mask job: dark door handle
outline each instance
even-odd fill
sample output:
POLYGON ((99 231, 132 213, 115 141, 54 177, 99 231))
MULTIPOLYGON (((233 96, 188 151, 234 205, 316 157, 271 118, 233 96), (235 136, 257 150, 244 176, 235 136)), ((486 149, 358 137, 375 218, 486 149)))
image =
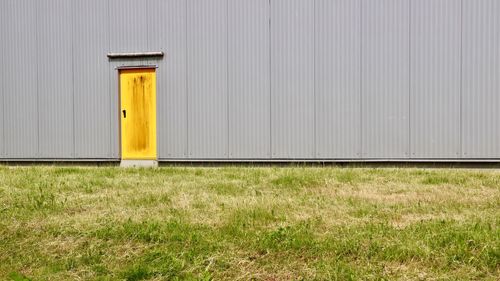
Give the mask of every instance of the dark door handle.
POLYGON ((122 110, 123 114, 123 117, 126 118, 126 110, 122 110))

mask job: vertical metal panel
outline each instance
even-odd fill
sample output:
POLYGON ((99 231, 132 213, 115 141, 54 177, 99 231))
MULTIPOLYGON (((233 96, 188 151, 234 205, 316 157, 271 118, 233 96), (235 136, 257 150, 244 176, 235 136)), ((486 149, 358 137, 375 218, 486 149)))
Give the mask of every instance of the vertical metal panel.
POLYGON ((158 108, 157 113, 158 148, 159 158, 185 158, 187 155, 187 117, 186 68, 186 0, 155 0, 150 2, 149 11, 150 16, 149 31, 150 49, 155 51, 159 50, 164 51, 166 55, 160 62, 157 72, 157 104, 158 108))
POLYGON ((271 5, 271 62, 272 98, 271 102, 272 118, 272 158, 313 158, 315 154, 314 94, 314 1, 306 0, 272 0, 271 5))
POLYGON ((409 12, 409 0, 380 0, 378 1, 364 1, 362 9, 362 31, 363 35, 362 42, 362 143, 363 157, 368 158, 405 158, 409 156, 409 12))
POLYGON ((110 108, 108 69, 108 61, 106 55, 109 47, 108 1, 96 0, 74 0, 73 14, 74 24, 72 35, 74 53, 73 56, 74 86, 75 149, 75 158, 106 158, 111 157, 110 150, 110 108))
POLYGON ((5 22, 0 28, 3 28, 5 33, 1 40, 4 50, 3 72, 4 110, 4 130, 6 158, 36 158, 38 150, 37 82, 36 47, 36 21, 39 11, 33 1, 23 0, 8 0, 2 2, 2 17, 5 22))
MULTIPOLYGON (((4 67, 4 63, 6 55, 5 52, 5 44, 0 43, 0 159, 5 157, 4 152, 5 154, 4 143, 4 112, 5 114, 4 105, 4 91, 5 93, 4 84, 4 71, 6 70, 4 67)), ((6 21, 7 15, 6 17, 7 7, 7 1, 0 1, 0 36, 1 40, 5 40, 7 35, 7 31, 4 27, 8 24, 6 21)))
POLYGON ((74 148, 73 121, 73 89, 72 56, 72 6, 72 1, 60 0, 48 0, 46 1, 38 1, 36 5, 39 13, 37 25, 37 47, 38 72, 39 140, 39 152, 41 158, 69 158, 73 156, 74 148))
POLYGON ((112 158, 120 158, 120 148, 121 146, 120 141, 120 137, 119 100, 119 73, 116 68, 119 64, 119 62, 111 61, 108 68, 109 77, 108 78, 109 83, 108 84, 109 90, 110 108, 109 121, 111 134, 110 135, 110 152, 112 158))
POLYGON ((109 0, 110 42, 110 51, 115 52, 135 52, 148 50, 148 20, 147 5, 150 5, 149 1, 123 0, 109 0))
POLYGON ((360 63, 361 53, 361 21, 360 14, 361 4, 360 0, 316 0, 315 72, 316 78, 316 143, 317 151, 316 158, 360 158, 361 142, 361 119, 360 105, 361 71, 360 63))
POLYGON ((463 0, 463 7, 463 81, 462 106, 463 114, 462 118, 463 124, 462 138, 463 144, 463 158, 500 158, 500 48, 500 1, 494 0, 463 0))
POLYGON ((228 154, 227 81, 227 0, 188 0, 187 10, 188 14, 187 37, 188 44, 187 48, 188 52, 187 62, 188 70, 188 139, 189 158, 226 158, 228 154))
POLYGON ((453 0, 422 0, 411 2, 411 88, 410 92, 411 132, 411 156, 415 158, 455 158, 460 156, 460 98, 461 26, 461 1, 453 0))
POLYGON ((270 66, 269 43, 269 0, 230 0, 228 8, 229 21, 228 46, 228 57, 229 120, 229 149, 231 158, 270 158, 270 66))

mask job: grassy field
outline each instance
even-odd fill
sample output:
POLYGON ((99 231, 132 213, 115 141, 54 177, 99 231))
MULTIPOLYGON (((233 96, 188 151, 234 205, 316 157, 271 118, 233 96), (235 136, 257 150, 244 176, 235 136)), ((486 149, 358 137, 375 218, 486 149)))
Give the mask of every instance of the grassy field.
POLYGON ((155 169, 121 169, 114 167, 14 167, 0 167, 0 280, 166 280, 179 279, 202 280, 486 280, 500 280, 500 170, 450 170, 293 167, 240 167, 206 168, 170 167, 155 169))

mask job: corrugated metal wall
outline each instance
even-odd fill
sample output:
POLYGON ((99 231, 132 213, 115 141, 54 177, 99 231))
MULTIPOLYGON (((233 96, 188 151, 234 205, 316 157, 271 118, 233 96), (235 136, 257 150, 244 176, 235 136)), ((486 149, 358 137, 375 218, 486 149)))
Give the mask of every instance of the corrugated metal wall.
POLYGON ((103 56, 107 54, 109 41, 109 29, 106 24, 109 12, 107 1, 97 0, 89 0, 85 1, 76 1, 73 8, 73 14, 78 16, 74 18, 73 31, 73 55, 74 131, 75 158, 106 158, 111 157, 111 147, 116 145, 110 142, 111 134, 116 134, 116 131, 111 132, 111 97, 108 91, 110 82, 108 78, 108 62, 103 56))
POLYGON ((228 0, 228 108, 229 158, 267 158, 271 156, 270 136, 271 132, 270 115, 270 55, 269 42, 270 38, 269 21, 269 0, 228 0))
POLYGON ((34 1, 26 0, 7 0, 0 2, 0 17, 4 22, 0 29, 3 29, 4 36, 2 40, 3 51, 2 55, 4 112, 3 113, 4 118, 3 123, 4 130, 5 158, 39 158, 38 104, 38 99, 37 42, 37 28, 39 15, 34 1))
POLYGON ((463 158, 500 158, 500 153, 500 50, 500 0, 463 0, 462 71, 462 138, 463 158))
POLYGON ((410 81, 411 85, 410 90, 410 148, 412 158, 455 158, 460 157, 461 148, 460 141, 460 106, 461 100, 460 95, 461 89, 460 84, 461 78, 461 1, 451 0, 421 0, 411 2, 411 12, 410 33, 412 38, 410 48, 411 52, 410 69, 411 76, 410 81))
POLYGON ((366 158, 409 158, 409 64, 410 50, 409 46, 410 38, 409 30, 410 8, 409 0, 379 0, 377 1, 364 1, 362 8, 362 45, 361 49, 362 69, 362 113, 362 156, 366 158))
POLYGON ((188 96, 188 144, 189 158, 228 158, 228 153, 228 30, 228 5, 227 0, 187 0, 187 62, 188 96))
POLYGON ((315 158, 315 103, 314 40, 315 36, 314 11, 314 1, 302 0, 272 0, 271 5, 271 113, 271 145, 273 158, 315 158))
MULTIPOLYGON (((6 69, 2 67, 5 63, 3 53, 5 53, 5 45, 0 43, 0 158, 4 157, 5 150, 4 149, 4 137, 5 139, 4 132, 4 112, 5 114, 4 105, 4 73, 6 69)), ((0 28, 0 38, 6 38, 6 28, 0 28)), ((0 17, 0 26, 6 26, 5 17, 0 17)))
POLYGON ((166 57, 157 72, 157 105, 159 110, 157 110, 158 126, 157 130, 158 138, 158 151, 160 156, 166 158, 185 158, 188 156, 187 143, 188 138, 187 93, 187 39, 186 30, 187 26, 186 15, 187 1, 183 0, 154 0, 149 2, 150 20, 149 36, 150 40, 150 50, 160 50, 166 52, 166 57))
POLYGON ((315 18, 316 22, 315 35, 315 86, 316 158, 361 158, 361 22, 361 0, 341 0, 337 1, 325 0, 316 0, 315 18))
POLYGON ((158 150, 160 159, 494 159, 500 159, 500 43, 500 0, 104 0, 2 0, 0 4, 0 157, 6 159, 116 159, 120 158, 117 66, 158 65, 158 150), (107 60, 107 52, 164 51, 167 55, 162 59, 107 60))
POLYGON ((46 1, 36 1, 35 6, 38 18, 37 25, 36 56, 37 62, 38 92, 38 143, 39 157, 46 158, 74 157, 74 150, 73 83, 72 11, 71 1, 63 0, 48 0, 46 1))

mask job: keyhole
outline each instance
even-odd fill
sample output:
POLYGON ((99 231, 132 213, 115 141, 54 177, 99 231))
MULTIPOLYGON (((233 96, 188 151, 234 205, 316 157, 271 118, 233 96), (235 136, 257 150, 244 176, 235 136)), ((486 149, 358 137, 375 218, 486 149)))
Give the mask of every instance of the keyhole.
POLYGON ((123 117, 126 118, 126 110, 121 111, 123 112, 123 117))

